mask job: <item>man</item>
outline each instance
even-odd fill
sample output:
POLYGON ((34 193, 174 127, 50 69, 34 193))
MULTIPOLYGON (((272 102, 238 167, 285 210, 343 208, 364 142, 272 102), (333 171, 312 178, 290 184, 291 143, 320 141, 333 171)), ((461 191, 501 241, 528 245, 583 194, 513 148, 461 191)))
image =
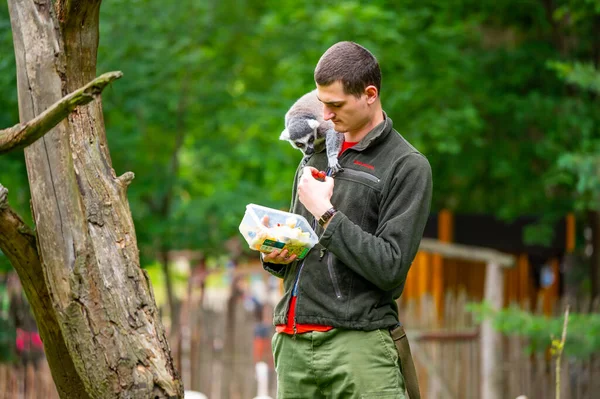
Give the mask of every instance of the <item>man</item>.
POLYGON ((319 60, 314 73, 319 99, 323 104, 324 118, 332 121, 345 140, 339 158, 343 171, 322 182, 312 177, 311 172, 326 169, 327 163, 326 152, 321 148, 311 158, 305 167, 297 171, 293 187, 291 211, 313 221, 320 241, 301 262, 284 251, 263 255, 263 268, 284 280, 284 296, 273 313, 277 331, 272 342, 278 381, 278 398, 405 398, 405 382, 398 366, 398 354, 390 332, 398 323, 397 299, 402 292, 409 269, 416 254, 429 213, 432 186, 430 165, 423 156, 392 128, 392 122, 383 111, 380 99, 381 74, 378 62, 368 50, 353 42, 340 42, 328 49, 319 60))

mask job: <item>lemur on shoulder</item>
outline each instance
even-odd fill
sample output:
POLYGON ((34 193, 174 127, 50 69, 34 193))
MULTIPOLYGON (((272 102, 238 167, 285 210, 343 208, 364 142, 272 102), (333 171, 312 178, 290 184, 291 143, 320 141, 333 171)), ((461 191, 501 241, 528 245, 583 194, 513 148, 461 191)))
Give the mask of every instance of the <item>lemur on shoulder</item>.
POLYGON ((342 170, 338 162, 338 155, 342 145, 344 137, 342 133, 335 131, 333 122, 324 120, 323 115, 323 106, 317 96, 317 91, 313 90, 299 98, 291 107, 285 115, 285 128, 280 135, 280 139, 289 141, 293 147, 303 152, 304 156, 301 165, 303 167, 314 153, 315 149, 315 142, 321 139, 325 138, 326 151, 331 175, 334 175, 342 170))

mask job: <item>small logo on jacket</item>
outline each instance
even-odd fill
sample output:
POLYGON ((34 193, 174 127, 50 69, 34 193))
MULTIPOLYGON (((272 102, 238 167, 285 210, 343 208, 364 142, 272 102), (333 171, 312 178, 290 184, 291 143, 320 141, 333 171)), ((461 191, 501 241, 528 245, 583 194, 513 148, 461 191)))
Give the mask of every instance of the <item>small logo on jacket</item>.
POLYGON ((365 163, 361 162, 357 160, 354 160, 354 164, 365 167, 372 170, 376 169, 373 167, 375 166, 365 163))

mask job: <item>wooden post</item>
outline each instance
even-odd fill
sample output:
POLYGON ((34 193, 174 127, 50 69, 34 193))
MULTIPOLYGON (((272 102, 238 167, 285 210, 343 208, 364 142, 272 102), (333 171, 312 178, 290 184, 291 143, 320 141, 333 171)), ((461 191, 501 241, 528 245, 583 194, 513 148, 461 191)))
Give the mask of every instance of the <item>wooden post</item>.
MULTIPOLYGON (((432 284, 432 292, 436 306, 438 325, 443 324, 445 286, 446 276, 444 266, 444 255, 440 253, 435 253, 433 257, 432 268, 433 279, 432 284)), ((453 222, 452 213, 447 210, 441 210, 438 215, 438 238, 440 242, 449 243, 453 240, 453 222)))
POLYGON ((574 251, 576 244, 576 221, 574 213, 569 213, 566 217, 565 223, 566 223, 565 245, 567 253, 571 253, 574 251))
POLYGON ((517 266, 519 278, 519 290, 518 299, 523 309, 527 309, 532 301, 532 293, 530 277, 530 267, 528 257, 526 253, 518 255, 517 266))
MULTIPOLYGON (((504 294, 504 273, 503 268, 509 268, 514 266, 515 262, 514 256, 503 253, 492 249, 447 243, 423 237, 420 244, 420 251, 442 256, 449 259, 463 259, 475 262, 486 262, 486 272, 484 292, 484 299, 491 305, 494 310, 498 311, 503 308, 504 294)), ((481 375, 482 387, 481 399, 501 399, 502 385, 502 359, 501 334, 494 331, 491 320, 485 320, 481 327, 481 349, 482 371, 481 375)), ((439 397, 444 396, 437 391, 431 397, 439 397)), ((435 293, 435 285, 433 288, 435 293)))
MULTIPOLYGON (((481 371, 482 391, 481 399, 502 399, 502 337, 501 333, 494 330, 492 325, 492 321, 488 318, 481 324, 481 357, 482 367, 481 371)), ((484 299, 491 306, 494 311, 500 311, 503 306, 504 281, 502 268, 498 263, 488 262, 486 268, 484 299)))

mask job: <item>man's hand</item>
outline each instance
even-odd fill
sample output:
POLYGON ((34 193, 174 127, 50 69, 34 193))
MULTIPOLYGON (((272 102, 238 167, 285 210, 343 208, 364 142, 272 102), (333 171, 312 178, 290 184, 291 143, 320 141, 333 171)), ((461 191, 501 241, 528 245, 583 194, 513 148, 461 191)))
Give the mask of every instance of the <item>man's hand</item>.
POLYGON ((293 262, 297 257, 295 253, 288 257, 288 250, 284 249, 283 251, 275 250, 268 254, 261 253, 264 262, 276 264, 288 264, 293 262))
POLYGON ((303 170, 298 186, 298 192, 299 200, 312 215, 317 219, 318 219, 328 210, 333 207, 330 201, 333 192, 334 182, 333 178, 326 176, 324 181, 319 181, 312 176, 320 172, 316 168, 306 166, 303 170))
MULTIPOLYGON (((275 250, 270 253, 266 254, 265 253, 261 253, 262 258, 264 262, 276 264, 288 264, 296 260, 297 256, 298 255, 294 254, 288 257, 288 250, 284 249, 283 251, 275 250)), ((269 218, 266 214, 261 220, 264 226, 269 227, 269 218)))

